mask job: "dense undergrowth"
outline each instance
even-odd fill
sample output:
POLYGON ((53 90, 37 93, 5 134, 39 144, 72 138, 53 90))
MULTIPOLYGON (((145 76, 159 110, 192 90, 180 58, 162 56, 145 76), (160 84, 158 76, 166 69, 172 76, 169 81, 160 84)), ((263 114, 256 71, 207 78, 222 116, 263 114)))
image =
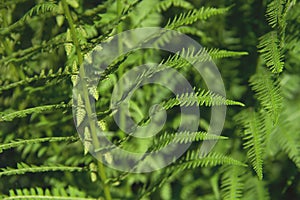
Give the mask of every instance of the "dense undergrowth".
MULTIPOLYGON (((0 128, 0 195, 3 200, 24 199, 87 199, 213 199, 300 199, 300 57, 299 26, 300 20, 300 3, 294 0, 261 1, 257 0, 234 1, 158 0, 95 1, 73 0, 50 1, 38 0, 2 0, 0 4, 0 128), (101 128, 115 132, 109 139, 115 144, 130 151, 156 151, 173 142, 180 143, 193 142, 190 148, 184 155, 167 167, 154 172, 137 174, 119 171, 107 167, 88 153, 87 145, 81 142, 74 124, 80 124, 87 113, 77 111, 73 120, 72 107, 72 89, 75 85, 84 57, 95 47, 117 33, 139 27, 161 27, 187 34, 201 44, 219 68, 226 90, 226 98, 208 90, 201 76, 196 76, 190 64, 177 55, 168 55, 164 52, 136 51, 122 57, 105 72, 97 88, 89 88, 89 95, 96 100, 97 115, 101 128), (182 106, 200 105, 201 115, 198 132, 181 132, 180 138, 173 140, 181 116, 173 115, 166 123, 163 131, 150 140, 143 141, 135 140, 120 131, 113 120, 109 105, 114 85, 129 69, 147 62, 161 63, 180 71, 199 92, 175 97, 159 86, 145 86, 133 95, 130 106, 131 115, 135 122, 146 126, 150 101, 155 96, 170 113, 182 106), (210 108, 227 104, 227 116, 221 137, 209 133, 210 108), (213 151, 204 157, 198 157, 197 150, 204 140, 219 140, 213 151)), ((185 57, 201 58, 204 52, 185 51, 185 57)), ((158 43, 172 42, 172 37, 162 38, 158 43)))

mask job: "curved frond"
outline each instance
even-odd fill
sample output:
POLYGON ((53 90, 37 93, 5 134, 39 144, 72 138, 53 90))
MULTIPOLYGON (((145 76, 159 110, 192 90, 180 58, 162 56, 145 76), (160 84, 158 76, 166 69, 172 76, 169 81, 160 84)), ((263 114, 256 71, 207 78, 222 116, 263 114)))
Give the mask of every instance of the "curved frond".
POLYGON ((198 10, 192 10, 186 13, 175 16, 176 17, 172 20, 169 20, 169 21, 165 27, 165 28, 173 30, 179 27, 184 25, 188 25, 193 23, 199 20, 205 20, 213 16, 225 14, 229 9, 230 8, 217 8, 203 7, 198 10))
POLYGON ((32 8, 20 19, 13 24, 3 29, 0 29, 0 35, 3 35, 8 34, 13 30, 19 27, 26 21, 31 17, 35 15, 39 15, 47 13, 53 13, 53 15, 57 14, 59 9, 59 6, 53 2, 49 1, 51 2, 43 2, 36 5, 32 8))
POLYGON ((22 145, 28 145, 37 143, 50 142, 61 142, 59 141, 73 142, 78 140, 78 138, 73 136, 69 136, 71 137, 55 137, 39 138, 23 140, 11 141, 13 142, 2 144, 0 146, 0 153, 4 151, 12 148, 18 147, 22 145))
POLYGON ((193 132, 183 131, 185 132, 171 133, 166 132, 159 136, 155 142, 152 150, 156 151, 170 144, 175 143, 186 143, 202 141, 209 140, 215 140, 228 139, 227 137, 215 135, 213 134, 209 134, 206 132, 198 131, 200 132, 193 132))
POLYGON ((2 115, 0 119, 0 123, 2 121, 11 121, 16 118, 22 118, 34 113, 36 114, 41 113, 58 109, 61 109, 69 107, 69 105, 67 104, 62 103, 60 104, 51 105, 41 106, 30 108, 23 110, 18 111, 9 113, 8 114, 4 113, 1 113, 2 115))
POLYGON ((176 96, 176 98, 172 98, 166 101, 161 104, 163 108, 168 109, 178 105, 183 106, 191 106, 197 104, 201 106, 203 105, 206 106, 230 105, 235 105, 244 106, 244 104, 236 101, 226 99, 225 97, 221 96, 210 91, 208 91, 204 89, 197 91, 199 92, 193 93, 186 93, 179 95, 176 96))
POLYGON ((244 166, 242 167, 248 166, 243 163, 231 157, 217 153, 211 153, 206 156, 201 156, 201 154, 199 150, 192 150, 187 152, 183 159, 180 159, 180 161, 173 164, 168 167, 170 170, 174 170, 177 172, 195 168, 200 167, 211 167, 219 165, 231 165, 244 166))

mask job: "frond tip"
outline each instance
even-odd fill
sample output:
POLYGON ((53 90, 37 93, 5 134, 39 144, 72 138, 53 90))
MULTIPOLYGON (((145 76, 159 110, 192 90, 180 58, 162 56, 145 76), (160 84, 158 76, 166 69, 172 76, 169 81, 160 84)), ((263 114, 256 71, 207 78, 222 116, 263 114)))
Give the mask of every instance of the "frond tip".
POLYGON ((265 130, 264 132, 265 128, 262 123, 263 121, 260 117, 259 113, 257 113, 251 109, 248 109, 243 111, 236 116, 236 120, 240 122, 243 125, 244 129, 244 148, 248 150, 247 152, 247 156, 254 169, 258 176, 260 180, 263 178, 263 154, 265 135, 264 136, 265 130))

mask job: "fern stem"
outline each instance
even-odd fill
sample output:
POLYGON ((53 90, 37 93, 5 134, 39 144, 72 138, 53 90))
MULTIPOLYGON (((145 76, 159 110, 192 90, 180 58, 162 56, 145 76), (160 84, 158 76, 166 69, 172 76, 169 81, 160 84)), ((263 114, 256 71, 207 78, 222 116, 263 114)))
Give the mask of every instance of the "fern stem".
MULTIPOLYGON (((87 85, 85 79, 84 81, 85 74, 85 70, 83 64, 82 66, 83 61, 83 57, 81 52, 80 47, 75 28, 72 17, 71 16, 69 8, 66 2, 66 0, 62 0, 62 3, 65 14, 70 28, 72 39, 74 43, 75 46, 78 59, 78 63, 80 67, 79 74, 82 79, 83 83, 83 90, 86 109, 89 120, 90 119, 92 119, 93 113, 92 114, 92 109, 90 103, 87 85)), ((111 196, 109 186, 106 182, 107 178, 106 179, 105 169, 101 161, 101 157, 97 155, 98 163, 97 161, 98 167, 98 173, 102 181, 105 198, 107 200, 112 200, 111 196)), ((94 123, 90 120, 89 121, 90 129, 91 129, 91 133, 93 141, 93 146, 94 144, 95 148, 99 148, 100 146, 96 133, 96 128, 95 123, 94 123)))
MULTIPOLYGON (((123 23, 119 23, 117 27, 118 39, 118 51, 119 55, 122 55, 123 53, 123 47, 121 34, 119 34, 123 31, 122 24, 123 23)), ((117 11, 118 19, 121 19, 122 15, 122 4, 121 0, 117 0, 117 11)), ((125 112, 124 114, 123 109, 120 109, 120 128, 122 129, 124 127, 125 123, 125 112)), ((124 72, 124 66, 121 64, 119 67, 118 74, 119 80, 120 80, 124 72)), ((122 83, 120 86, 120 91, 122 91, 122 83)))

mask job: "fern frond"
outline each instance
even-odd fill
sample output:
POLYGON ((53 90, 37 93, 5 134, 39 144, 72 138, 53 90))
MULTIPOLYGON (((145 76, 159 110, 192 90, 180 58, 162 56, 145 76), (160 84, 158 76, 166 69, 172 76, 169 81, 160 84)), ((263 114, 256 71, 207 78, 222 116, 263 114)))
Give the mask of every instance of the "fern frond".
POLYGON ((85 171, 86 169, 81 167, 67 166, 59 166, 61 165, 53 166, 40 166, 30 165, 23 163, 18 163, 16 169, 12 168, 1 168, 0 171, 0 177, 2 176, 6 176, 19 175, 27 173, 35 173, 60 171, 64 172, 85 171))
POLYGON ((243 172, 241 168, 237 166, 229 166, 225 168, 224 171, 222 178, 222 186, 221 184, 222 191, 222 195, 224 200, 237 200, 241 199, 243 192, 244 185, 244 181, 242 176, 243 172))
POLYGON ((190 3, 184 0, 163 0, 165 1, 161 1, 155 6, 145 14, 144 15, 141 19, 139 19, 135 26, 132 27, 135 28, 139 27, 142 23, 144 21, 152 15, 150 14, 156 13, 160 13, 167 10, 171 7, 173 6, 175 7, 179 7, 187 9, 193 9, 193 5, 190 3))
POLYGON ((49 12, 53 13, 57 13, 59 10, 59 6, 53 2, 49 1, 47 2, 43 2, 36 5, 27 12, 20 20, 22 21, 26 21, 26 19, 35 15, 40 15, 49 12))
POLYGON ((284 65, 283 59, 284 57, 281 51, 282 51, 280 47, 279 46, 279 42, 277 34, 275 31, 272 31, 260 37, 258 46, 259 50, 260 54, 261 52, 262 57, 266 63, 267 67, 269 67, 272 72, 274 73, 278 73, 282 72, 284 65))
POLYGON ((49 111, 53 111, 53 110, 66 108, 71 107, 67 104, 62 103, 60 104, 51 105, 41 106, 30 108, 23 110, 18 111, 6 114, 7 113, 1 113, 2 115, 0 119, 0 123, 2 121, 11 121, 16 118, 22 118, 34 113, 37 114, 49 111))
POLYGON ((230 105, 235 105, 244 106, 244 104, 236 101, 226 99, 225 97, 221 96, 210 91, 208 91, 204 89, 199 89, 199 91, 195 93, 186 93, 179 95, 176 96, 176 98, 172 98, 166 101, 161 104, 163 108, 168 109, 178 105, 183 106, 191 106, 197 104, 201 106, 203 105, 206 106, 230 105))
POLYGON ((245 187, 245 192, 244 199, 248 199, 265 200, 271 200, 268 189, 265 182, 262 180, 257 179, 257 177, 254 177, 248 174, 247 174, 245 178, 246 178, 245 187))
POLYGON ((58 142, 62 141, 73 142, 78 140, 78 137, 71 136, 69 137, 55 137, 39 138, 23 140, 13 141, 9 143, 1 144, 0 147, 0 153, 6 150, 17 147, 21 145, 28 145, 37 143, 52 142, 58 142))
POLYGON ((40 188, 18 189, 14 190, 10 190, 8 196, 3 196, 2 200, 42 200, 40 199, 47 200, 98 200, 100 199, 86 197, 85 193, 81 191, 76 188, 70 186, 67 188, 55 188, 51 190, 47 189, 40 188))
POLYGON ((163 1, 158 4, 157 5, 154 9, 155 11, 160 12, 165 11, 171 7, 172 6, 179 7, 187 9, 192 9, 193 7, 193 5, 187 1, 183 0, 165 0, 163 1))
POLYGON ((64 71, 63 72, 61 67, 57 72, 53 73, 52 69, 51 71, 50 69, 48 73, 45 72, 45 70, 42 70, 40 74, 33 77, 29 77, 19 81, 11 83, 0 85, 0 93, 3 91, 12 89, 20 86, 24 86, 39 80, 50 81, 56 78, 63 78, 67 76, 71 76, 71 73, 64 71))
POLYGON ((249 109, 243 111, 236 116, 236 120, 240 122, 243 125, 244 129, 244 148, 247 149, 247 156, 255 171, 260 179, 264 178, 263 177, 263 162, 264 150, 263 152, 265 139, 263 121, 259 115, 259 114, 252 110, 253 109, 249 109))
POLYGON ((204 157, 202 157, 200 151, 198 150, 191 150, 186 153, 186 156, 178 162, 176 162, 168 167, 171 171, 175 170, 177 172, 195 168, 200 167, 211 167, 219 165, 231 165, 244 166, 242 167, 248 166, 243 163, 239 161, 228 156, 223 155, 218 153, 211 153, 204 157))
POLYGON ((0 29, 0 35, 3 35, 8 34, 13 30, 23 25, 25 21, 26 21, 31 17, 35 15, 39 15, 47 13, 50 13, 54 15, 59 13, 58 10, 59 10, 59 6, 53 2, 49 1, 51 2, 43 2, 36 5, 32 8, 20 19, 11 25, 3 29, 0 29))
POLYGON ((185 132, 171 133, 166 132, 159 136, 158 138, 153 145, 154 147, 152 150, 156 151, 170 144, 175 143, 186 143, 202 141, 207 140, 211 140, 228 139, 227 137, 215 135, 213 134, 209 134, 206 132, 198 131, 200 132, 195 132, 183 131, 185 132))
POLYGON ((214 48, 215 49, 206 49, 208 54, 213 58, 211 59, 218 59, 232 57, 238 57, 248 55, 248 52, 234 51, 226 50, 222 50, 214 48))
POLYGON ((186 50, 184 49, 180 52, 176 54, 169 56, 166 60, 162 60, 160 66, 155 69, 152 73, 164 70, 165 69, 172 67, 177 69, 186 67, 197 62, 202 62, 211 61, 214 59, 218 59, 230 57, 237 57, 245 55, 249 55, 248 54, 247 52, 241 52, 225 50, 221 50, 216 48, 210 49, 205 48, 201 48, 198 52, 194 52, 193 50, 188 49, 186 50))
POLYGON ((162 186, 171 176, 175 176, 178 172, 185 171, 186 169, 190 169, 200 167, 198 166, 205 167, 211 167, 219 165, 227 165, 248 166, 243 163, 230 157, 217 153, 211 153, 204 157, 200 157, 199 150, 195 150, 191 151, 188 151, 186 155, 178 161, 168 166, 163 172, 163 174, 152 186, 148 187, 146 191, 139 196, 139 199, 143 199, 141 198, 149 195, 162 186))
POLYGON ((203 7, 198 10, 192 10, 184 14, 182 14, 175 16, 173 20, 169 20, 165 28, 173 30, 179 27, 184 25, 188 25, 193 23, 199 20, 205 20, 213 16, 225 14, 229 9, 230 8, 215 8, 207 7, 203 7))
POLYGON ((273 80, 272 78, 272 74, 264 69, 260 69, 262 70, 260 71, 251 77, 249 81, 252 88, 256 93, 257 97, 260 102, 262 106, 267 112, 270 116, 273 121, 274 124, 277 124, 279 116, 281 112, 282 104, 282 96, 280 90, 280 86, 278 82, 273 80))
POLYGON ((282 26, 284 25, 282 24, 286 22, 283 19, 283 11, 284 5, 286 1, 287 0, 273 0, 268 4, 266 13, 267 19, 267 20, 272 28, 275 28, 277 25, 282 26))

